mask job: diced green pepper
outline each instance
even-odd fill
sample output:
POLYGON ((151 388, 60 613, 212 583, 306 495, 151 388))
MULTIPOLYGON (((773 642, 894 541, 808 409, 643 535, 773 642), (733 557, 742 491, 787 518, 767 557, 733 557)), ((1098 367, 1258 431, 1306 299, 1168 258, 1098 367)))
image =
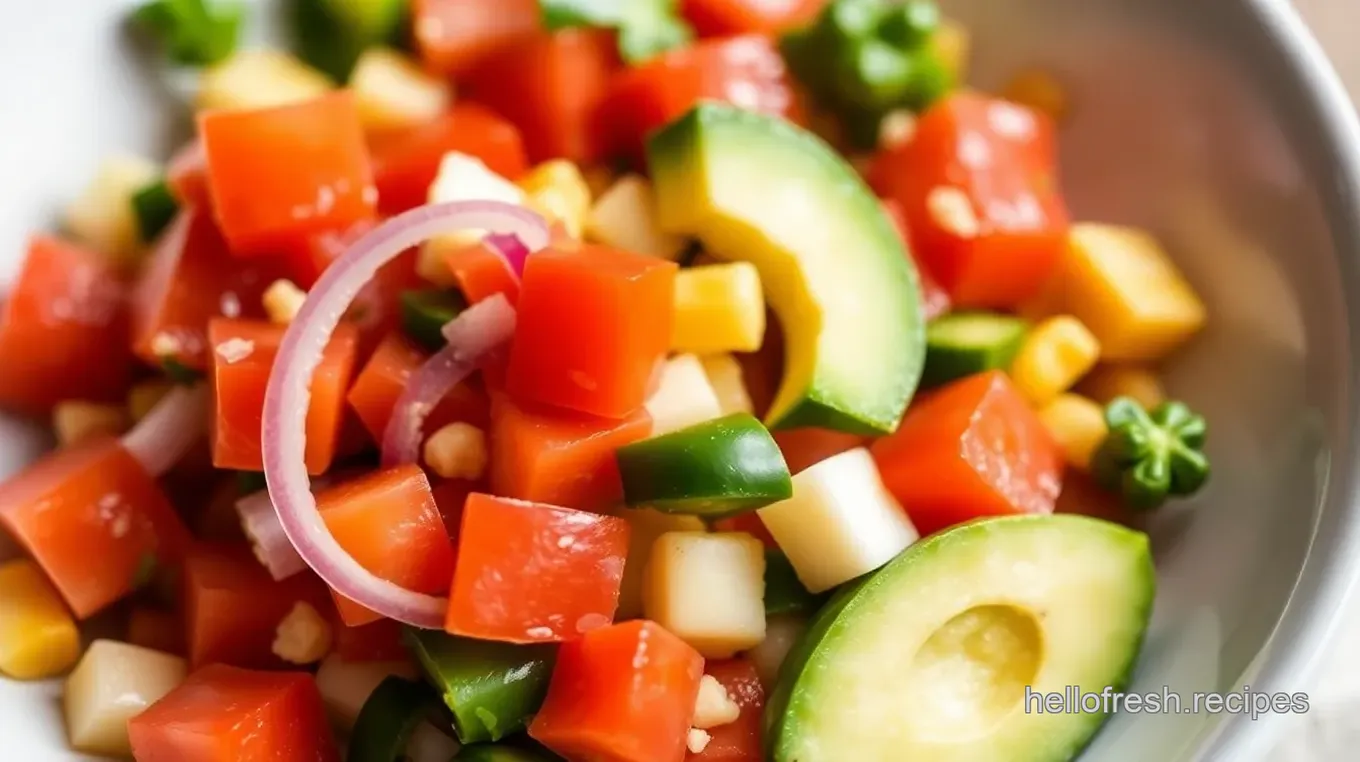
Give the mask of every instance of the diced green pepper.
POLYGON ((347 754, 347 762, 399 762, 404 759, 407 746, 416 727, 438 708, 438 703, 428 685, 391 675, 379 684, 363 705, 353 727, 347 754))
POLYGON ((250 471, 238 471, 236 474, 236 484, 238 492, 241 496, 249 495, 267 488, 267 484, 265 476, 263 472, 250 471))
POLYGON ((202 372, 185 365, 173 356, 163 356, 160 361, 161 367, 166 376, 174 383, 180 385, 190 386, 204 380, 205 376, 202 372))
POLYGON ((441 329, 467 307, 467 303, 460 293, 451 290, 430 289, 402 292, 400 297, 403 329, 410 338, 430 351, 437 351, 447 343, 441 329))
POLYGON ((191 66, 206 66, 222 61, 231 55, 236 47, 245 11, 244 5, 237 0, 151 0, 137 7, 133 14, 134 23, 158 39, 167 56, 173 63, 191 66))
POLYGON ((749 511, 792 497, 792 481, 786 462, 769 432, 758 420, 748 413, 736 413, 625 446, 615 452, 623 484, 625 504, 633 507, 646 506, 660 511, 717 519, 749 511))
POLYGON ((940 13, 938 5, 934 2, 918 0, 911 0, 888 8, 879 21, 878 32, 883 39, 893 45, 905 48, 911 48, 927 44, 940 25, 940 13))
POLYGON ((622 59, 629 64, 640 63, 668 50, 683 46, 693 39, 693 31, 677 12, 675 0, 540 0, 545 29, 554 30, 573 27, 596 27, 617 29, 619 50, 622 59))
POLYGON ((420 663, 427 678, 442 696, 443 701, 453 715, 454 729, 461 743, 494 742, 523 729, 529 719, 539 708, 544 698, 555 660, 556 648, 550 645, 519 645, 462 638, 435 631, 407 628, 404 632, 405 641, 420 663))
POLYGON ((366 49, 376 46, 399 47, 404 40, 409 12, 407 0, 289 0, 291 4, 291 23, 294 46, 300 58, 340 82, 347 81, 356 62, 366 49))
POLYGON ((1023 343, 1029 327, 1026 321, 1015 316, 984 312, 960 312, 944 315, 931 322, 926 329, 926 361, 921 382, 922 388, 936 386, 989 370, 1008 368, 1023 343))
POLYGON ((1203 450, 1208 428, 1205 419, 1180 401, 1166 401, 1149 412, 1131 397, 1118 397, 1109 403, 1104 414, 1110 432, 1092 457, 1092 474, 1102 487, 1120 495, 1125 505, 1134 510, 1149 510, 1159 507, 1170 497, 1192 495, 1204 485, 1210 474, 1210 464, 1203 450))
POLYGON ((767 616, 776 616, 788 614, 810 614, 819 610, 829 596, 814 594, 808 591, 798 578, 790 562, 782 551, 775 549, 766 549, 765 584, 765 611, 767 616))
POLYGON ((155 240, 170 223, 178 211, 178 203, 172 194, 163 177, 148 185, 134 194, 131 201, 138 224, 140 237, 143 242, 149 243, 155 240))

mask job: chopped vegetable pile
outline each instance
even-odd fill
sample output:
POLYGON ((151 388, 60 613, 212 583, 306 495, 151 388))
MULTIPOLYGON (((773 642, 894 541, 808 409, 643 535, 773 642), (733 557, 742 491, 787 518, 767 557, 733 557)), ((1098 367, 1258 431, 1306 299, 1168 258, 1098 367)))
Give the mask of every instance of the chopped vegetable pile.
POLYGON ((57 448, 0 484, 0 525, 26 553, 0 566, 0 674, 17 681, 64 677, 66 726, 74 750, 152 762, 543 762, 895 762, 900 759, 1073 760, 1105 716, 1017 713, 1025 691, 1121 686, 1137 656, 1156 587, 1146 535, 1119 524, 1207 485, 1206 419, 1164 392, 1156 371, 1205 326, 1207 309, 1159 242, 1146 231, 1071 219, 1056 171, 1057 118, 1078 107, 1046 72, 1021 72, 1008 100, 965 89, 968 32, 924 0, 296 0, 294 51, 237 47, 247 7, 232 0, 151 0, 133 18, 170 64, 195 71, 194 136, 165 163, 111 156, 66 209, 61 234, 35 232, 0 312, 0 410, 50 422, 57 448), (82 647, 81 626, 97 617, 103 638, 82 647))

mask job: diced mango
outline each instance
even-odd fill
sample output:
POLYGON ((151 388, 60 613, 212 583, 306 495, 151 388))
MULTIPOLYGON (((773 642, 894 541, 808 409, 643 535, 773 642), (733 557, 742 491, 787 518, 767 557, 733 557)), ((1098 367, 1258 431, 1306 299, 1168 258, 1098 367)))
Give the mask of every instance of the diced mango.
POLYGON ((763 543, 746 533, 669 532, 656 540, 645 572, 644 609, 647 617, 687 642, 708 659, 728 658, 761 642, 765 636, 764 591, 765 556, 763 543))
POLYGON ((583 235, 592 200, 592 194, 585 178, 577 165, 570 161, 559 159, 542 163, 517 182, 525 193, 527 205, 551 221, 560 222, 572 237, 579 238, 583 235))
POLYGON ((615 618, 619 621, 641 617, 643 613, 643 591, 644 573, 656 540, 667 532, 705 532, 706 528, 702 520, 697 517, 678 514, 669 514, 646 508, 620 508, 614 514, 628 522, 630 529, 628 554, 620 589, 619 602, 615 618))
POLYGON ((32 561, 23 558, 0 565, 0 672, 19 680, 43 679, 63 673, 73 665, 79 656, 79 635, 75 623, 56 590, 32 561))
POLYGON ((765 302, 758 270, 750 262, 733 262, 680 270, 675 279, 674 315, 671 346, 673 351, 706 354, 722 352, 752 352, 759 349, 763 341, 766 324, 765 302))
POLYGON ((1069 466, 1084 471, 1088 469, 1093 454, 1108 434, 1102 406, 1090 399, 1076 394, 1063 393, 1038 411, 1038 416, 1060 447, 1069 466))
POLYGON ((700 361, 719 402, 720 410, 723 415, 740 412, 753 413, 754 405, 746 387, 741 365, 733 355, 725 353, 700 356, 700 361))
POLYGON ((182 682, 187 672, 187 662, 183 658, 134 645, 107 640, 95 640, 66 682, 64 701, 67 727, 72 747, 93 754, 127 756, 131 754, 127 728, 128 720, 162 698, 182 682))
POLYGON ((228 59, 203 71, 199 83, 197 106, 200 110, 217 109, 262 109, 310 100, 318 97, 333 89, 333 83, 324 74, 285 52, 273 50, 249 50, 240 52, 228 59))
POLYGON ((1150 361, 1160 359, 1178 347, 1202 328, 1207 318, 1205 306, 1155 239, 1139 229, 1081 223, 1072 227, 1063 277, 1066 307, 1099 339, 1103 360, 1150 361))
POLYGON ((698 358, 693 355, 679 355, 667 361, 661 372, 660 383, 644 405, 652 420, 651 436, 657 436, 722 416, 720 403, 698 358))
POLYGON ((354 92, 361 119, 366 130, 375 133, 394 130, 434 120, 446 110, 452 99, 451 89, 446 81, 426 73, 416 61, 394 50, 379 47, 367 50, 358 60, 352 73, 349 85, 354 92))
POLYGON ((65 226, 74 237, 106 256, 113 265, 120 268, 130 267, 136 260, 141 247, 141 233, 132 200, 137 193, 156 180, 158 168, 146 159, 128 155, 116 155, 106 159, 82 194, 66 206, 64 218, 65 226))
POLYGON ((596 200, 587 218, 585 233, 589 240, 636 253, 675 261, 685 249, 686 243, 683 238, 663 232, 659 225, 655 196, 650 183, 639 175, 626 175, 618 180, 596 200))
POLYGON ((1067 113, 1069 104, 1065 88, 1050 74, 1042 69, 1030 68, 1018 72, 1002 91, 1002 96, 1007 99, 1034 109, 1056 120, 1061 120, 1067 113))
POLYGON ((1076 387, 1077 391, 1103 405, 1120 396, 1131 397, 1150 410, 1166 400, 1167 395, 1159 376, 1151 369, 1143 366, 1123 364, 1101 364, 1089 373, 1076 387))
POLYGON ((1094 366, 1099 356, 1101 346, 1092 333, 1077 319, 1067 314, 1045 320, 1032 329, 1012 362, 1010 374, 1017 387, 1036 407, 1041 408, 1072 386, 1094 366))

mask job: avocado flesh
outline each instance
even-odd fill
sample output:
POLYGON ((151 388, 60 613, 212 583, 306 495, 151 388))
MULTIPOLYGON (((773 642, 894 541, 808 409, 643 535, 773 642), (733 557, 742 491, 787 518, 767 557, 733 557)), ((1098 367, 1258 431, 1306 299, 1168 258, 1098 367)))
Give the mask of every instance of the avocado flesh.
POLYGON ((723 259, 748 261, 757 266, 768 301, 778 316, 787 342, 785 376, 765 421, 770 428, 820 427, 867 435, 892 433, 918 384, 924 357, 924 323, 915 267, 876 197, 843 158, 814 135, 777 118, 716 104, 702 104, 652 137, 648 151, 661 225, 667 231, 700 239, 709 253, 723 259))
POLYGON ((1027 686, 1035 694, 1062 693, 1075 685, 1080 693, 1125 687, 1144 638, 1155 593, 1155 577, 1146 535, 1114 524, 1081 516, 1061 515, 989 519, 962 525, 916 543, 883 568, 838 594, 820 614, 787 658, 767 708, 767 758, 773 762, 1054 762, 1074 759, 1108 718, 1105 714, 1039 712, 1040 698, 1025 699, 1027 686))

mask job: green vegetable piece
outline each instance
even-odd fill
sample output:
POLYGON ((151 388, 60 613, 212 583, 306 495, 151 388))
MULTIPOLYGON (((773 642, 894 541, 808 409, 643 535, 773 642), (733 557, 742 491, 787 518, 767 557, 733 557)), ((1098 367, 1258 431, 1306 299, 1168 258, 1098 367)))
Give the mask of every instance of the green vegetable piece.
POLYGON ((339 82, 347 81, 358 59, 366 49, 376 46, 400 47, 404 40, 409 14, 406 0, 290 0, 289 11, 294 48, 301 59, 339 82))
POLYGON ((839 42, 857 42, 873 34, 883 21, 890 7, 882 0, 836 0, 825 9, 819 21, 819 31, 826 40, 839 42))
POLYGON ((687 45, 694 37, 692 28, 677 14, 675 0, 540 0, 544 25, 549 30, 577 27, 596 27, 617 29, 619 52, 625 63, 637 64, 669 50, 687 45))
POLYGON ((190 386, 204 380, 205 376, 202 372, 181 363, 177 358, 168 355, 162 357, 160 362, 163 372, 174 384, 190 386))
POLYGON ((556 647, 551 645, 517 645, 455 637, 442 632, 407 628, 404 632, 404 640, 421 665, 428 680, 441 695, 444 703, 452 712, 455 733, 461 743, 494 742, 523 729, 544 700, 556 655, 556 647))
POLYGON ((615 28, 623 24, 626 13, 627 0, 541 0, 540 4, 544 27, 549 30, 556 30, 575 27, 598 27, 615 28))
POLYGON ((746 413, 737 413, 628 445, 617 450, 616 457, 622 478, 625 504, 633 507, 644 506, 665 512, 700 516, 707 519, 717 519, 750 511, 793 496, 791 477, 782 454, 768 431, 756 418, 746 413))
POLYGON ((817 595, 808 591, 798 578, 790 562, 782 551, 775 549, 766 549, 765 588, 765 610, 767 617, 789 614, 810 614, 818 611, 828 598, 829 594, 817 595))
POLYGON ((840 63, 837 82, 841 95, 847 102, 864 109, 876 110, 887 109, 902 100, 912 82, 914 69, 912 58, 890 45, 877 39, 867 39, 858 42, 849 47, 840 63))
POLYGON ((267 488, 267 484, 265 476, 262 472, 250 471, 238 471, 236 474, 236 484, 238 492, 241 496, 249 495, 267 488))
POLYGON ((1023 342, 1028 329, 1027 322, 1014 316, 983 312, 963 312, 944 315, 931 322, 926 329, 926 361, 921 383, 922 387, 936 386, 988 370, 1008 368, 1023 342))
POLYGON ((903 104, 914 111, 923 111, 949 93, 956 85, 953 74, 933 50, 926 49, 917 52, 914 57, 914 66, 903 104))
POLYGON ((477 744, 462 747, 454 758, 454 762, 552 762, 559 758, 555 756, 550 756, 531 749, 501 744, 477 744))
POLYGON ((380 683, 363 705, 356 720, 350 740, 347 757, 348 762, 399 762, 404 759, 407 746, 416 727, 438 709, 438 703, 428 686, 418 682, 392 676, 380 683))
POLYGON ((910 0, 907 2, 893 6, 884 14, 877 28, 877 35, 887 42, 900 48, 913 48, 921 46, 928 42, 940 24, 940 12, 937 3, 919 0, 910 0))
POLYGON ((1092 458, 1092 471, 1097 483, 1107 490, 1118 493, 1127 507, 1136 510, 1150 510, 1161 506, 1169 497, 1185 497, 1194 494, 1208 481, 1211 466, 1203 450, 1207 432, 1206 420, 1179 401, 1166 401, 1149 412, 1131 397, 1119 397, 1110 402, 1104 412, 1109 433, 1092 458))
POLYGON ((160 178, 135 193, 131 201, 137 221, 141 240, 146 243, 154 241, 169 224, 177 213, 179 206, 164 179, 160 178))
POLYGON ((191 66, 205 66, 220 62, 230 56, 236 48, 245 12, 245 6, 237 0, 149 0, 134 11, 132 17, 133 23, 157 39, 169 59, 175 64, 191 66))
POLYGON ((468 307, 466 301, 459 292, 450 290, 430 289, 426 290, 402 292, 400 299, 403 329, 409 337, 430 351, 437 351, 445 345, 446 341, 442 334, 442 328, 468 307))

